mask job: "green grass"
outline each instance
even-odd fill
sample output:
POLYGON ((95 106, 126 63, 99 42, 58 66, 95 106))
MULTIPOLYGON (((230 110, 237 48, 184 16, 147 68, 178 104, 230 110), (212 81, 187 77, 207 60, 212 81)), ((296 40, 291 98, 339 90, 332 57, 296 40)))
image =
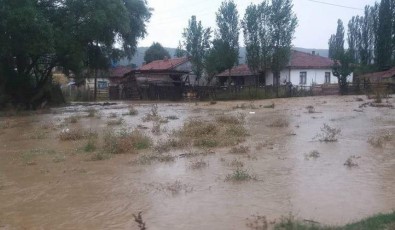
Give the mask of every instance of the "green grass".
POLYGON ((275 226, 274 230, 391 230, 395 229, 395 212, 388 214, 379 214, 366 219, 361 220, 361 221, 345 225, 345 226, 334 227, 328 226, 322 226, 318 224, 309 223, 305 223, 300 221, 295 220, 291 217, 282 219, 282 221, 275 226))
POLYGON ((244 170, 240 168, 236 168, 232 173, 227 175, 225 179, 225 181, 238 182, 254 180, 256 180, 256 176, 255 175, 251 175, 247 170, 244 170))
POLYGON ((87 143, 84 147, 83 150, 86 152, 91 153, 89 152, 94 152, 96 149, 95 140, 94 140, 91 138, 90 138, 87 143))

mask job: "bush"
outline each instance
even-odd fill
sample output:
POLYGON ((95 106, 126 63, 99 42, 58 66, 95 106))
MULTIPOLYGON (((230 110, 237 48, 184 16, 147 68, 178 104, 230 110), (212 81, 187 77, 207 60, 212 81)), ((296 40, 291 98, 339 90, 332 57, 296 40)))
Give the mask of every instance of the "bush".
POLYGON ((243 181, 256 180, 256 177, 249 174, 247 170, 242 170, 244 169, 236 168, 238 169, 234 170, 232 174, 228 174, 225 179, 225 181, 229 181, 238 182, 243 181))
POLYGON ((140 130, 136 130, 132 132, 127 132, 125 131, 118 133, 111 131, 107 131, 104 136, 104 145, 103 147, 105 151, 114 154, 118 154, 130 152, 131 153, 135 153, 136 150, 141 150, 149 148, 152 144, 152 140, 147 136, 139 131, 140 130))
POLYGON ((89 131, 81 129, 70 129, 66 128, 65 130, 64 128, 58 136, 61 141, 75 141, 88 138, 93 138, 97 137, 97 133, 90 130, 89 131))
POLYGON ((338 141, 338 137, 340 134, 341 133, 341 129, 333 128, 326 124, 324 124, 324 125, 321 129, 321 134, 318 134, 316 138, 323 142, 334 142, 338 141))

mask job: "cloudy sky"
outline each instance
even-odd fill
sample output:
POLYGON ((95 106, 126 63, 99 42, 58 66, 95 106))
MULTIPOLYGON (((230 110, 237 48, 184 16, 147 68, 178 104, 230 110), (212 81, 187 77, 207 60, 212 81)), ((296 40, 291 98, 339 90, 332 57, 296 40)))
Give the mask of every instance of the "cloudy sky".
MULTIPOLYGON (((294 46, 306 48, 324 49, 328 48, 327 42, 331 34, 335 32, 338 18, 342 19, 346 26, 352 15, 362 15, 364 6, 367 5, 373 5, 376 0, 294 0, 294 11, 298 17, 299 25, 295 32, 294 46), (323 3, 345 6, 341 7, 325 4, 323 3)), ((148 36, 139 42, 139 46, 149 46, 154 42, 159 42, 166 47, 177 47, 178 41, 182 39, 181 33, 188 23, 188 21, 192 15, 196 15, 198 20, 202 21, 204 27, 216 28, 215 18, 215 14, 221 4, 222 0, 148 0, 149 7, 154 8, 153 15, 148 25, 148 36)), ((246 7, 251 3, 257 4, 262 0, 234 0, 238 7, 240 18, 243 17, 246 7)), ((239 43, 244 44, 243 39, 239 43)))

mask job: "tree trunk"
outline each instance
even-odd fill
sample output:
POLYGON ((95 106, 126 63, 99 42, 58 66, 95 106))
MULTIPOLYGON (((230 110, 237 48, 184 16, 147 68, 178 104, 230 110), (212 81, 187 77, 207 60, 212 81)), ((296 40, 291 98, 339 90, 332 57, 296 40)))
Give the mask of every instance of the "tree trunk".
POLYGON ((94 83, 94 101, 98 100, 97 99, 97 72, 98 72, 97 68, 95 68, 95 72, 94 83))

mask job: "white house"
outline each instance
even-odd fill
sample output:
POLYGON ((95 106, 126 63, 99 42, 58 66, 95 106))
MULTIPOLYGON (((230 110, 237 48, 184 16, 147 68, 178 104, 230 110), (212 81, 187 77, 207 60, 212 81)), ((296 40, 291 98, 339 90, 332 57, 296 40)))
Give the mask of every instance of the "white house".
MULTIPOLYGON (((334 63, 331 59, 317 55, 314 53, 308 53, 292 50, 290 61, 286 68, 280 72, 280 84, 292 83, 292 85, 302 87, 307 86, 327 84, 338 84, 338 79, 332 73, 332 67, 334 63)), ((274 85, 275 82, 273 78, 273 74, 271 70, 267 70, 259 76, 253 74, 246 64, 233 67, 230 72, 227 70, 217 76, 221 84, 229 84, 242 86, 253 85, 258 81, 260 85, 274 85)), ((350 83, 353 79, 353 73, 347 78, 350 83)))

